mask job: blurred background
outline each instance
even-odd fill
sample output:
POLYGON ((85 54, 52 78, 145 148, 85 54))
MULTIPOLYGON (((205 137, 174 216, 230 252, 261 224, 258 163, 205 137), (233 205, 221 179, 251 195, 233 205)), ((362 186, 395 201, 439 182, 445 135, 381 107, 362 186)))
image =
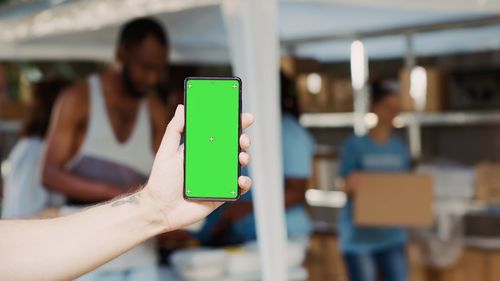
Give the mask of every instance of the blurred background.
MULTIPOLYGON (((160 64, 148 96, 162 110, 149 109, 159 114, 160 126, 151 125, 154 135, 169 119, 176 105, 183 102, 183 80, 189 76, 229 76, 241 73, 250 86, 243 95, 263 129, 256 129, 255 142, 268 143, 280 163, 271 182, 281 184, 264 186, 267 180, 263 164, 266 150, 257 144, 254 168, 244 172, 257 177, 256 188, 284 190, 269 197, 254 192, 253 197, 266 203, 252 206, 252 198, 244 198, 241 204, 228 204, 199 225, 158 238, 154 250, 157 261, 147 265, 159 270, 159 277, 132 276, 128 267, 110 267, 101 271, 122 273, 122 279, 108 279, 101 273, 81 280, 270 280, 267 266, 262 247, 279 240, 283 231, 288 234, 288 242, 282 241, 288 254, 278 252, 288 280, 408 280, 419 281, 500 280, 500 2, 492 0, 431 1, 359 0, 308 0, 256 1, 255 7, 249 1, 177 0, 0 0, 0 141, 2 218, 51 217, 69 213, 87 203, 101 202, 107 196, 78 196, 62 187, 68 178, 43 165, 83 178, 88 175, 69 164, 86 148, 80 149, 90 131, 109 121, 119 141, 133 135, 133 119, 119 112, 139 109, 127 93, 127 71, 135 62, 135 80, 155 66, 145 64, 148 51, 140 50, 150 36, 157 41, 168 59, 160 64), (61 102, 61 107, 78 113, 81 100, 85 112, 67 133, 57 133, 65 118, 51 116, 54 102, 74 93, 88 98, 70 103, 61 102), (143 35, 123 40, 124 24, 145 15, 168 31, 166 43, 149 23, 135 30, 143 35), (262 82, 273 96, 258 94, 260 80, 244 67, 255 60, 254 70, 267 65, 258 59, 271 47, 270 79, 262 82), (100 119, 91 110, 101 92, 110 120, 100 119), (84 84, 101 72, 102 91, 84 84), (272 214, 278 207, 285 216, 264 219, 266 213, 272 214), (49 127, 51 132, 47 159, 43 158, 49 127), (285 225, 284 230, 271 228, 275 221, 285 225), (262 11, 275 14, 262 13, 262 25, 254 25, 262 11), (270 21, 274 23, 267 31, 261 26, 270 21), (110 93, 122 89, 124 97, 110 93), (257 208, 257 223, 251 209, 257 208), (274 36, 275 44, 269 44, 269 38, 274 36), (128 53, 119 55, 122 46, 128 53), (279 207, 270 204, 280 200, 279 207), (72 138, 66 143, 58 140, 72 138)), ((139 143, 150 140, 134 136, 139 143)), ((108 141, 97 138, 92 145, 108 141)))

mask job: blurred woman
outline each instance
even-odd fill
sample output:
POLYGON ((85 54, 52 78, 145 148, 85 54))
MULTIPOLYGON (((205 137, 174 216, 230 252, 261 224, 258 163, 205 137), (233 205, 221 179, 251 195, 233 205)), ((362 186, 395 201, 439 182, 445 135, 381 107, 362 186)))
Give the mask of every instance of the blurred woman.
POLYGON ((4 182, 4 195, 2 207, 2 217, 7 219, 20 218, 34 215, 39 213, 53 204, 55 205, 62 204, 63 199, 60 195, 48 192, 41 184, 40 171, 40 162, 42 149, 50 118, 53 105, 59 93, 67 84, 59 80, 47 80, 34 85, 29 106, 28 114, 23 123, 20 135, 20 139, 12 150, 7 160, 4 182))
POLYGON ((378 116, 378 124, 366 136, 352 136, 344 143, 341 158, 340 174, 345 178, 345 190, 349 194, 347 203, 340 215, 340 236, 341 248, 351 281, 376 281, 381 279, 387 281, 403 281, 408 280, 408 269, 405 251, 405 246, 407 239, 407 235, 404 229, 396 227, 357 227, 353 221, 353 200, 355 200, 355 191, 359 186, 360 177, 367 172, 400 172, 409 170, 411 160, 409 151, 403 142, 393 134, 392 120, 400 113, 400 98, 395 87, 388 83, 377 83, 372 84, 371 99, 371 111, 378 116))

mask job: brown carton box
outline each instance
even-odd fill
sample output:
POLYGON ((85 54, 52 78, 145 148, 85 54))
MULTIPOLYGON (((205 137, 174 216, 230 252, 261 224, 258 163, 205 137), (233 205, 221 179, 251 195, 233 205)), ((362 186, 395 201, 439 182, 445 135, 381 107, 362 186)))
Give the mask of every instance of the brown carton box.
POLYGON ((21 102, 12 102, 8 101, 10 102, 0 102, 0 119, 16 120, 23 119, 26 115, 28 112, 28 108, 26 104, 21 102))
POLYGON ((351 79, 346 77, 336 77, 331 79, 331 93, 332 97, 331 104, 331 112, 352 112, 354 105, 353 90, 352 86, 351 79))
POLYGON ((414 243, 409 243, 407 246, 407 253, 409 269, 409 281, 429 281, 427 274, 428 274, 426 264, 425 265, 423 254, 420 246, 414 243))
MULTIPOLYGON (((426 89, 427 96, 424 111, 429 112, 437 112, 442 111, 446 108, 447 80, 446 72, 439 69, 426 67, 427 88, 426 89)), ((410 94, 410 77, 411 69, 407 68, 403 68, 399 73, 401 88, 402 110, 405 111, 415 111, 416 109, 414 102, 410 94)))
POLYGON ((294 78, 301 74, 315 72, 320 72, 320 63, 316 60, 308 58, 299 58, 291 56, 281 58, 281 68, 284 73, 289 77, 294 78))
POLYGON ((309 273, 308 281, 321 281, 326 280, 343 281, 347 281, 348 279, 343 257, 340 250, 340 246, 337 237, 331 234, 312 234, 310 242, 309 251, 304 265, 309 273))
POLYGON ((372 174, 364 174, 360 180, 360 185, 356 190, 355 195, 354 208, 355 224, 362 226, 395 226, 418 227, 430 227, 433 223, 433 185, 432 178, 428 176, 411 174, 410 173, 392 174, 374 173, 372 174))
MULTIPOLYGON (((489 267, 489 257, 488 253, 482 250, 478 249, 470 248, 465 248, 462 257, 458 266, 461 273, 462 278, 461 279, 465 281, 472 280, 487 280, 489 275, 488 271, 492 271, 494 269, 489 267)), ((500 280, 500 279, 492 279, 495 280, 500 280)))
POLYGON ((481 163, 476 166, 476 198, 481 201, 491 203, 500 203, 500 163, 481 163))
POLYGON ((307 85, 307 78, 308 74, 300 74, 297 78, 298 103, 300 112, 306 113, 307 112, 311 113, 322 112, 327 112, 331 111, 332 98, 331 93, 331 83, 329 82, 331 79, 328 75, 324 74, 320 74, 321 80, 321 88, 319 93, 312 93, 308 90, 307 85))
MULTIPOLYGON (((487 271, 485 275, 488 277, 488 281, 495 281, 500 280, 500 251, 496 250, 497 251, 490 251, 488 255, 488 259, 486 265, 483 267, 485 267, 487 271)), ((486 280, 486 278, 482 279, 474 279, 477 280, 486 280)))

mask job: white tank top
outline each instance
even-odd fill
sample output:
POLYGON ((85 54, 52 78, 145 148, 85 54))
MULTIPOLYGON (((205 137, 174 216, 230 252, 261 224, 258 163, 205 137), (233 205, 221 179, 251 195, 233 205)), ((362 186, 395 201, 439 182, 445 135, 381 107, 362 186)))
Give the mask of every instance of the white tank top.
POLYGON ((145 175, 149 175, 154 158, 152 147, 152 132, 150 119, 146 100, 141 101, 133 130, 128 139, 122 143, 119 142, 114 133, 107 111, 99 75, 95 74, 88 77, 90 103, 87 129, 84 140, 79 151, 71 163, 76 161, 83 156, 95 157, 101 159, 121 164, 135 170, 140 173, 145 175))
MULTIPOLYGON (((90 103, 88 118, 88 123, 85 137, 78 153, 70 162, 67 168, 72 174, 91 180, 112 183, 125 188, 142 185, 146 183, 149 174, 154 160, 152 149, 152 130, 146 101, 141 101, 133 130, 130 136, 124 143, 120 143, 115 136, 107 112, 99 76, 93 75, 88 78, 90 103)), ((101 267, 97 270, 110 271, 125 270, 137 267, 157 264, 157 253, 154 239, 151 239, 101 267)), ((92 203, 68 199, 69 204, 79 205, 92 203)))

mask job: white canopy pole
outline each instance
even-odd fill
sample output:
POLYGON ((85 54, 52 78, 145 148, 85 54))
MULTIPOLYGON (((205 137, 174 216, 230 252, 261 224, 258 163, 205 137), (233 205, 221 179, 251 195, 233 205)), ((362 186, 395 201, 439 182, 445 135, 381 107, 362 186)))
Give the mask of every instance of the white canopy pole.
POLYGON ((243 102, 246 108, 256 116, 256 122, 251 130, 252 142, 253 163, 250 169, 254 182, 253 195, 257 226, 257 231, 261 265, 263 275, 261 280, 270 281, 287 281, 287 265, 286 238, 284 214, 283 179, 281 149, 281 124, 278 81, 279 77, 279 41, 277 27, 277 0, 223 0, 222 7, 234 73, 242 78, 243 84, 243 102))

